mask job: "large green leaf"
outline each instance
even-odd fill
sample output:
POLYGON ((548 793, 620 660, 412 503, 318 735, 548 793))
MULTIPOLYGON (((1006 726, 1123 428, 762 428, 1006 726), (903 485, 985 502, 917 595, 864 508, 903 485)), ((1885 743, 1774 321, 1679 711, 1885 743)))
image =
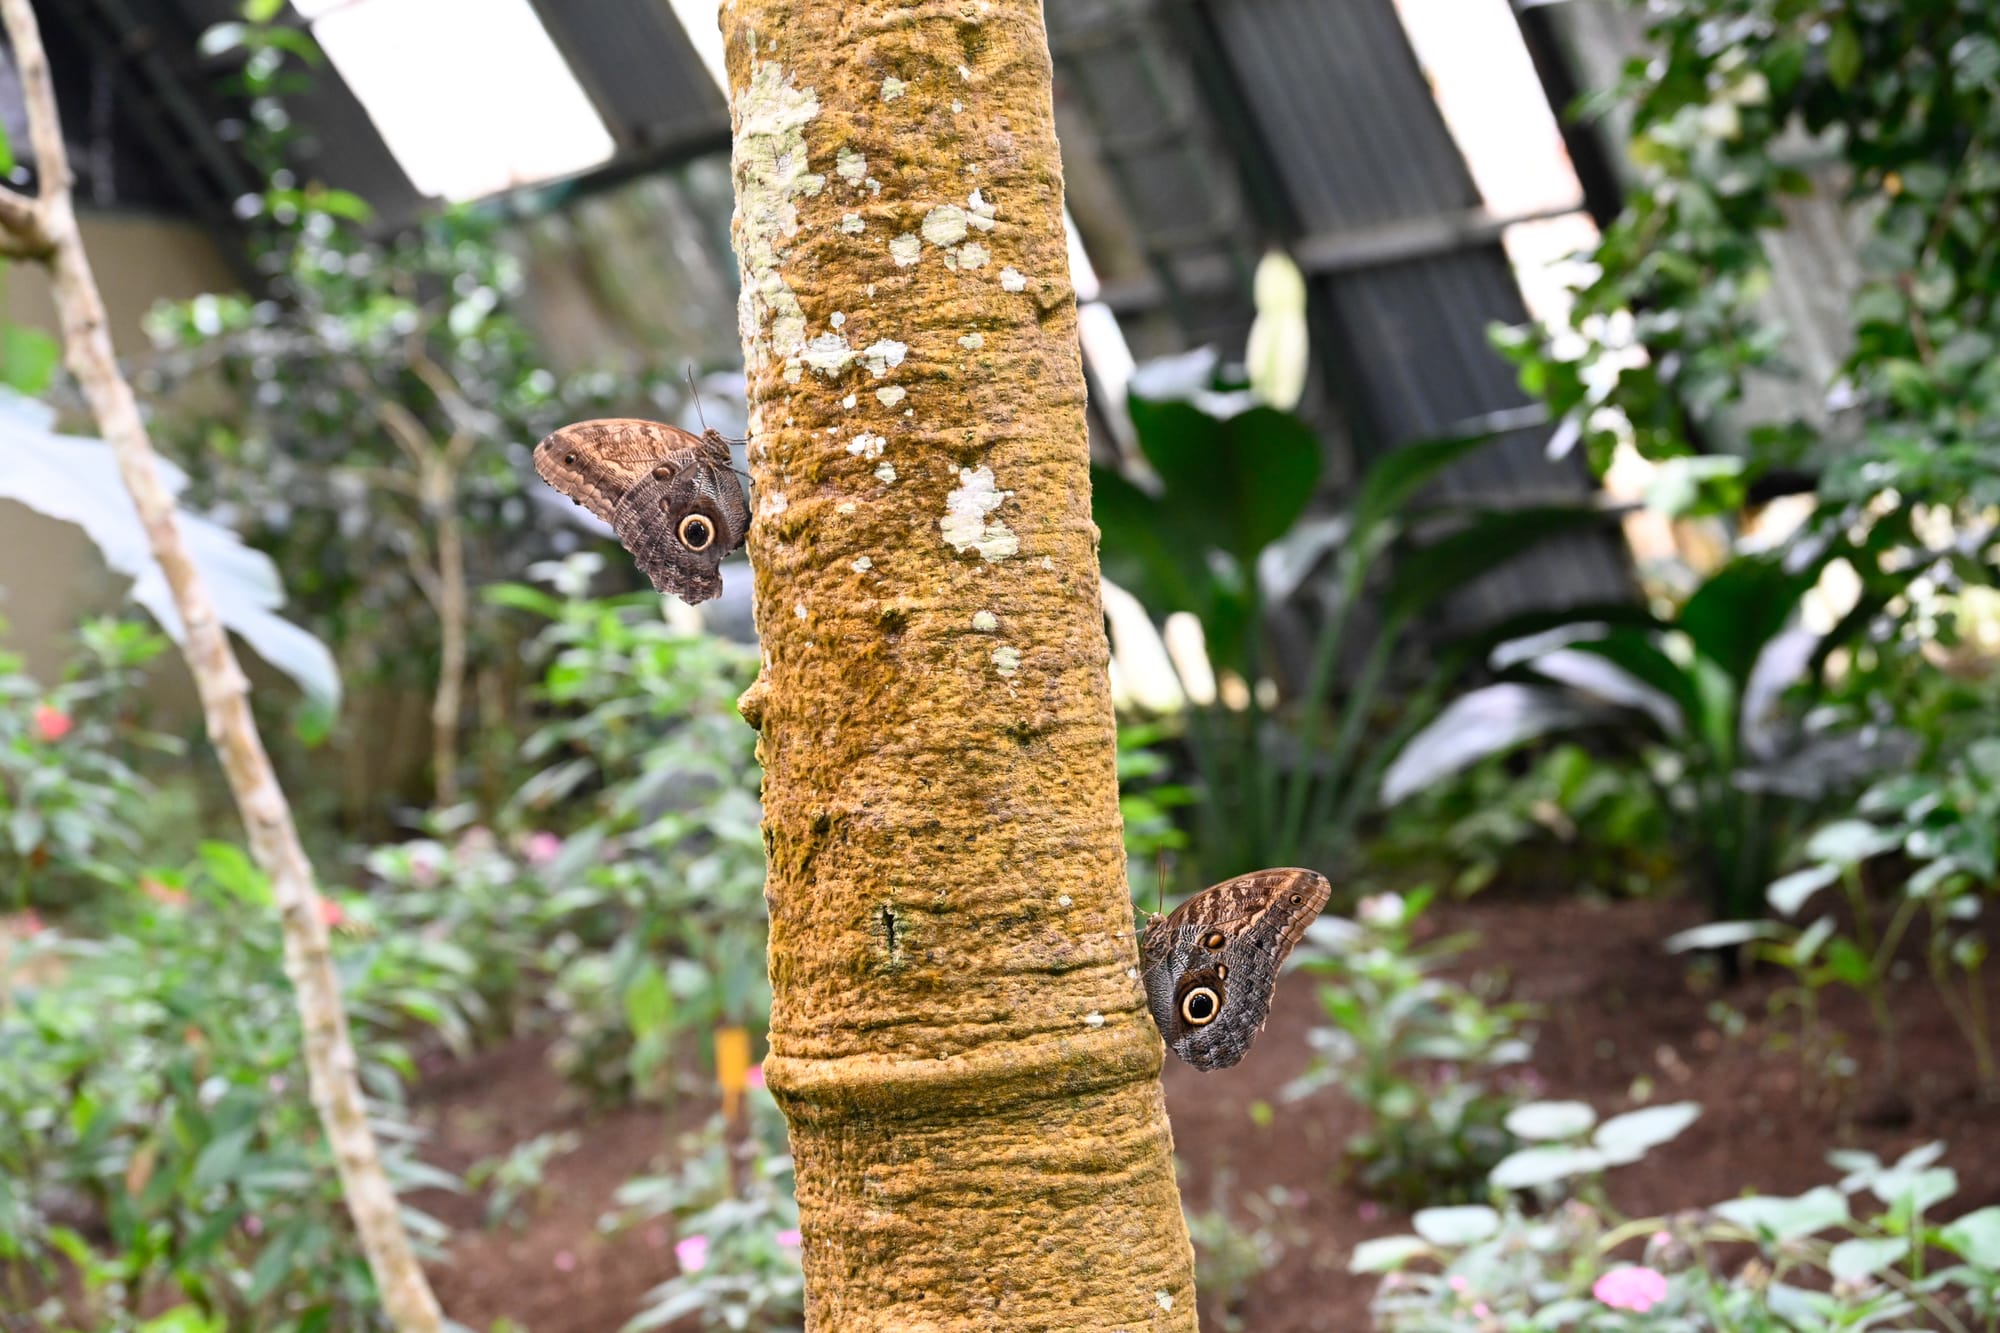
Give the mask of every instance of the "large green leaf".
POLYGON ((1423 486, 1454 462, 1511 431, 1533 425, 1545 419, 1545 412, 1537 406, 1494 413, 1479 419, 1470 433, 1414 442, 1392 450, 1375 461, 1369 469, 1353 506, 1353 530, 1357 540, 1365 540, 1375 528, 1393 518, 1423 486))
MULTIPOLYGON (((185 635, 179 611, 122 479, 111 446, 99 440, 56 434, 53 409, 32 399, 0 392, 0 500, 12 500, 49 517, 78 526, 95 543, 110 569, 133 579, 129 593, 177 643, 185 635)), ((176 516, 188 554, 206 582, 218 618, 269 664, 291 678, 310 698, 330 709, 339 706, 339 678, 332 655, 320 641, 277 613, 286 598, 277 567, 266 554, 246 546, 228 529, 183 509, 176 516)), ((170 494, 185 487, 185 475, 163 459, 158 464, 170 494)))
POLYGON ((1576 651, 1600 656, 1673 701, 1681 714, 1684 725, 1692 724, 1698 704, 1694 683, 1686 672, 1663 651, 1651 634, 1633 627, 1612 627, 1596 639, 1571 645, 1576 651))
POLYGON ((1764 646, 1783 628, 1805 592, 1817 581, 1819 570, 1817 562, 1800 570, 1788 570, 1779 556, 1760 554, 1737 558, 1708 578, 1684 606, 1678 621, 1698 651, 1730 675, 1741 686, 1748 679, 1764 646))
POLYGON ((1622 715, 1615 709, 1594 709, 1568 692, 1507 682, 1468 691, 1447 705, 1432 722, 1403 745, 1381 779, 1380 798, 1387 807, 1482 760, 1547 734, 1568 730, 1622 715))
POLYGON ((1173 515, 1182 534, 1199 534, 1201 544, 1233 553, 1248 566, 1259 551, 1284 534, 1303 513, 1319 481, 1322 459, 1318 439, 1305 423, 1291 414, 1263 405, 1221 419, 1186 401, 1135 398, 1130 406, 1140 448, 1165 487, 1160 504, 1173 515))
POLYGON ((1399 627, 1446 595, 1552 537, 1596 527, 1607 521, 1605 512, 1591 505, 1538 507, 1478 512, 1459 530, 1398 560, 1394 576, 1382 602, 1385 626, 1399 627))

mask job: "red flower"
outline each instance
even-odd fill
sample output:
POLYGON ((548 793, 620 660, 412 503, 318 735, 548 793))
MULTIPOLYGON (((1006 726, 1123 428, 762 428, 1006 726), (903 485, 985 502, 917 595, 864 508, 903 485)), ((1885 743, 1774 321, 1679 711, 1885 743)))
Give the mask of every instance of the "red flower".
POLYGON ((52 705, 44 703, 36 708, 33 719, 35 729, 41 740, 50 743, 58 742, 73 729, 74 723, 71 717, 52 705))
POLYGON ((337 928, 346 921, 347 915, 343 907, 337 902, 328 898, 320 898, 319 909, 323 924, 330 928, 337 928))

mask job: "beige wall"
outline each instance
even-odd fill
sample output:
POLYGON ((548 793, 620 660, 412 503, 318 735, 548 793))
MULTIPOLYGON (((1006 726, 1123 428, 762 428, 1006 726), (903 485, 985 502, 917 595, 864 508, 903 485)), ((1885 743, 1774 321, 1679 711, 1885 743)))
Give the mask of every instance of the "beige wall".
MULTIPOLYGON (((11 502, 0 499, 0 618, 8 622, 0 635, 0 647, 26 654, 30 670, 46 680, 74 648, 70 631, 81 617, 119 608, 125 581, 110 574, 87 539, 75 527, 49 520, 11 502)), ((220 246, 197 225, 155 218, 85 214, 81 220, 85 243, 108 308, 113 340, 122 358, 142 357, 148 346, 142 325, 144 314, 158 301, 239 288, 220 246)), ((55 320, 47 279, 37 266, 13 262, 6 267, 0 318, 54 332, 55 320)), ((90 429, 85 421, 69 421, 66 427, 82 432, 90 429)))

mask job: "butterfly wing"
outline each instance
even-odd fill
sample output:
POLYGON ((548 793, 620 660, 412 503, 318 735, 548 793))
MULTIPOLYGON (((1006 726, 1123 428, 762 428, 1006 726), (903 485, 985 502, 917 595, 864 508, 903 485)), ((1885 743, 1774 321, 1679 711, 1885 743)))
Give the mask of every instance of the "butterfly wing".
POLYGON ((1174 913, 1150 924, 1141 945, 1149 1009, 1167 1044, 1179 1057, 1203 1071, 1230 1067, 1241 1059, 1267 1021, 1278 970, 1330 896, 1330 883, 1310 870, 1287 868, 1254 872, 1211 887, 1182 904, 1174 913))
POLYGON ((607 522, 656 589, 695 604, 719 595, 721 558, 743 544, 751 518, 748 504, 732 470, 729 442, 712 429, 698 437, 670 425, 634 419, 612 419, 577 423, 552 433, 536 447, 535 462, 539 475, 560 491, 607 522))
POLYGON ((533 454, 536 471, 548 484, 607 523, 613 523, 615 511, 627 492, 660 467, 675 474, 702 454, 705 441, 689 432, 667 424, 637 419, 600 419, 571 424, 551 433, 538 444, 533 454))

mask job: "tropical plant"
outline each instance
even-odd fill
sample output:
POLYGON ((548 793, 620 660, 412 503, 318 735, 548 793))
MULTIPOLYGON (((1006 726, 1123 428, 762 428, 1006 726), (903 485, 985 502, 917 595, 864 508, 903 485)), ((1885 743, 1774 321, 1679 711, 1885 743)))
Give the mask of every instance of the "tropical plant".
MULTIPOLYGON (((1386 1333, 1488 1333, 1497 1329, 1625 1333, 1636 1330, 1710 1329, 1726 1333, 1923 1327, 1953 1333, 1990 1329, 2000 1317, 2000 1207, 1984 1207, 1943 1223, 1936 1216, 1958 1191, 1956 1172, 1939 1164, 1945 1145, 1932 1142, 1887 1165, 1866 1151, 1834 1151, 1827 1160, 1844 1174, 1839 1181, 1791 1198, 1750 1193, 1669 1217, 1627 1218, 1602 1203, 1528 1209, 1515 1201, 1423 1210, 1413 1220, 1416 1235, 1384 1237, 1356 1248, 1351 1268, 1384 1275, 1373 1305, 1375 1327, 1386 1333)), ((1654 1135, 1622 1158, 1633 1161, 1673 1135, 1654 1135)), ((1586 1128, 1593 1114, 1583 1106, 1579 1118, 1586 1128)))
POLYGON ((1269 864, 1331 865, 1346 853, 1384 762, 1434 707, 1454 664, 1440 663, 1424 686, 1398 702, 1399 721, 1385 733, 1376 712, 1386 680, 1419 617, 1457 587, 1542 540, 1603 522, 1603 512, 1591 504, 1422 514, 1427 530, 1448 532, 1420 543, 1412 535, 1423 490, 1445 468, 1535 418, 1533 413, 1500 413, 1468 423, 1463 434, 1400 447, 1373 463, 1343 513, 1302 522, 1319 485, 1321 445, 1301 419, 1257 400, 1205 351, 1150 366, 1134 377, 1129 410, 1148 475, 1140 479, 1101 465, 1093 470, 1093 513, 1102 531, 1106 577, 1135 593, 1155 616, 1188 611, 1201 621, 1206 652, 1225 682, 1219 698, 1188 707, 1187 738, 1202 778, 1195 848, 1211 881, 1269 864), (1266 696, 1268 611, 1296 595, 1312 606, 1319 625, 1305 677, 1278 696, 1266 696), (1352 682, 1338 680, 1339 670, 1370 613, 1369 640, 1352 682))
POLYGON ((126 881, 140 852, 133 832, 149 789, 131 762, 141 749, 175 750, 172 739, 142 730, 131 715, 132 689, 148 663, 165 647, 165 641, 136 624, 100 618, 80 626, 81 656, 65 671, 62 683, 47 689, 25 674, 20 656, 0 652, 0 818, 6 836, 0 843, 0 883, 16 908, 62 900, 67 876, 107 885, 126 881))
POLYGON ((1520 1005, 1490 1003, 1485 996, 1435 974, 1472 941, 1462 934, 1418 945, 1415 930, 1433 895, 1427 889, 1410 895, 1382 894, 1362 900, 1352 923, 1324 917, 1309 939, 1301 967, 1326 978, 1317 991, 1326 1022, 1309 1034, 1315 1057, 1306 1072, 1284 1089, 1287 1100, 1298 1100, 1333 1085, 1362 1104, 1369 1122, 1347 1145, 1347 1157, 1362 1192, 1408 1208, 1471 1197, 1513 1142, 1504 1122, 1518 1095, 1500 1072, 1527 1060, 1532 1044, 1521 1028, 1528 1011, 1520 1005))
POLYGON ((1896 732, 1826 717, 1797 718, 1784 708, 1784 693, 1823 662, 1827 642, 1791 622, 1797 603, 1817 578, 1817 561, 1800 566, 1777 553, 1739 556, 1709 577, 1668 622, 1634 611, 1621 620, 1597 619, 1567 624, 1495 647, 1487 662, 1503 679, 1458 696, 1401 750, 1384 775, 1380 796, 1390 805, 1490 755, 1554 733, 1596 730, 1626 752, 1655 785, 1718 918, 1755 915, 1789 835, 1816 804, 1859 784, 1871 772, 1908 755, 1907 741, 1896 732))

